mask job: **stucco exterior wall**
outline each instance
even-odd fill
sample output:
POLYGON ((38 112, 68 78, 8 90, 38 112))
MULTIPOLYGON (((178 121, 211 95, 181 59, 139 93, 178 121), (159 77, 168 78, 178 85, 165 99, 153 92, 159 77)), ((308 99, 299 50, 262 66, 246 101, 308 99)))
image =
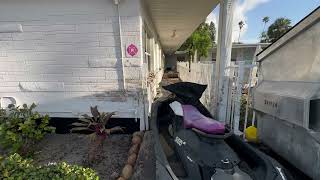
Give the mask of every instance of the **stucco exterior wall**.
POLYGON ((213 90, 214 85, 212 81, 211 80, 211 75, 213 80, 214 78, 215 72, 214 74, 215 67, 215 63, 191 63, 189 72, 189 63, 187 62, 178 62, 177 65, 177 71, 179 72, 179 76, 182 81, 208 85, 207 89, 205 91, 202 96, 200 100, 208 109, 213 115, 214 113, 214 99, 213 101, 214 95, 214 88, 213 90))
POLYGON ((261 70, 264 80, 281 81, 301 81, 320 82, 320 30, 320 23, 319 21, 289 41, 283 46, 277 49, 272 53, 265 57, 261 64, 261 70))
POLYGON ((268 48, 257 55, 260 62, 260 68, 259 85, 254 91, 254 101, 253 105, 257 112, 258 136, 261 142, 269 146, 277 153, 311 178, 316 179, 320 179, 320 133, 317 125, 320 120, 316 114, 320 111, 318 104, 319 100, 320 70, 320 10, 318 8, 268 48), (259 101, 264 102, 264 106, 259 107, 259 101), (275 102, 276 106, 271 107, 275 102), (306 102, 305 105, 300 102, 306 102), (286 114, 281 117, 280 114, 286 114), (285 103, 287 101, 293 103, 285 103))
POLYGON ((142 96, 142 75, 141 28, 140 0, 121 1, 120 7, 123 41, 122 45, 124 50, 128 44, 135 44, 138 48, 138 55, 129 58, 123 51, 124 61, 124 77, 122 75, 120 41, 117 9, 112 0, 3 0, 0 6, 0 28, 9 25, 22 26, 23 32, 0 32, 0 92, 1 102, 6 98, 14 98, 17 104, 34 102, 38 104, 38 111, 57 117, 77 117, 83 113, 88 113, 90 106, 97 105, 101 111, 117 111, 117 117, 139 118, 144 119, 142 96), (122 88, 122 83, 125 78, 126 84, 125 93, 122 88))

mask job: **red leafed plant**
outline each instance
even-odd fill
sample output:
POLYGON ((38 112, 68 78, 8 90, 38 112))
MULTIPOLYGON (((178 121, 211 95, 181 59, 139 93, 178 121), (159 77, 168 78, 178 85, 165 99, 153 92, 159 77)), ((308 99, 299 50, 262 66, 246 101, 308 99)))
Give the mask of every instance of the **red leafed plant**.
POLYGON ((86 114, 82 115, 83 117, 79 119, 79 122, 76 122, 71 125, 75 126, 71 129, 71 132, 80 131, 89 131, 93 132, 89 135, 91 138, 91 144, 89 148, 88 158, 88 162, 91 163, 95 161, 99 160, 103 152, 103 145, 104 141, 107 137, 113 133, 118 132, 123 132, 123 128, 118 126, 108 129, 107 130, 106 126, 112 116, 115 115, 115 112, 104 112, 100 113, 97 108, 97 106, 93 107, 90 107, 92 117, 86 114))

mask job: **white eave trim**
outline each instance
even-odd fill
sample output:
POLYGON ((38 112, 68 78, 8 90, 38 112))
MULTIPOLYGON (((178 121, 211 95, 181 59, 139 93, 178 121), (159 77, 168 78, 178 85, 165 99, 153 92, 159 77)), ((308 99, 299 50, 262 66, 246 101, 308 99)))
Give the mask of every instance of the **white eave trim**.
MULTIPOLYGON (((235 44, 235 42, 232 46, 232 49, 243 48, 256 48, 257 46, 266 47, 272 43, 254 43, 246 44, 248 43, 240 44, 235 44)), ((217 49, 217 47, 215 46, 211 49, 217 49)))
POLYGON ((317 9, 300 22, 295 26, 279 39, 268 47, 263 51, 259 54, 257 56, 257 61, 262 61, 269 55, 280 48, 292 39, 299 35, 299 34, 303 32, 319 21, 320 21, 320 8, 318 7, 317 9))

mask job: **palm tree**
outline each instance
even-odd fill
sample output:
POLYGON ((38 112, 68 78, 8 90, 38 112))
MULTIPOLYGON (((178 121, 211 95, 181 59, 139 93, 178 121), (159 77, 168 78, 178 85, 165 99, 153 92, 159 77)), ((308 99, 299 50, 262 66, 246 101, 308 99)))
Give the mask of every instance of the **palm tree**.
POLYGON ((267 33, 265 31, 266 24, 269 22, 270 18, 267 16, 266 16, 262 19, 263 23, 264 23, 262 33, 261 31, 260 42, 261 42, 265 43, 269 41, 267 33))
POLYGON ((237 24, 239 25, 239 30, 238 43, 240 43, 240 37, 241 31, 243 27, 245 24, 243 21, 241 21, 237 24))
POLYGON ((265 27, 268 22, 269 22, 270 18, 267 16, 265 16, 262 20, 264 24, 263 29, 262 33, 263 32, 265 31, 265 27))

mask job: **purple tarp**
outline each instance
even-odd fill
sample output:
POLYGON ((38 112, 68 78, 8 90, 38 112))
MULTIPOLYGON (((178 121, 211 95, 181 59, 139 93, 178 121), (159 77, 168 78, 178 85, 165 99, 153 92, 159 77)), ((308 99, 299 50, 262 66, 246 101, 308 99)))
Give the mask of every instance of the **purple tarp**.
POLYGON ((224 134, 225 130, 225 126, 224 123, 223 123, 207 117, 201 114, 198 110, 198 109, 191 105, 182 105, 184 120, 184 127, 187 128, 194 128, 209 134, 224 134))

